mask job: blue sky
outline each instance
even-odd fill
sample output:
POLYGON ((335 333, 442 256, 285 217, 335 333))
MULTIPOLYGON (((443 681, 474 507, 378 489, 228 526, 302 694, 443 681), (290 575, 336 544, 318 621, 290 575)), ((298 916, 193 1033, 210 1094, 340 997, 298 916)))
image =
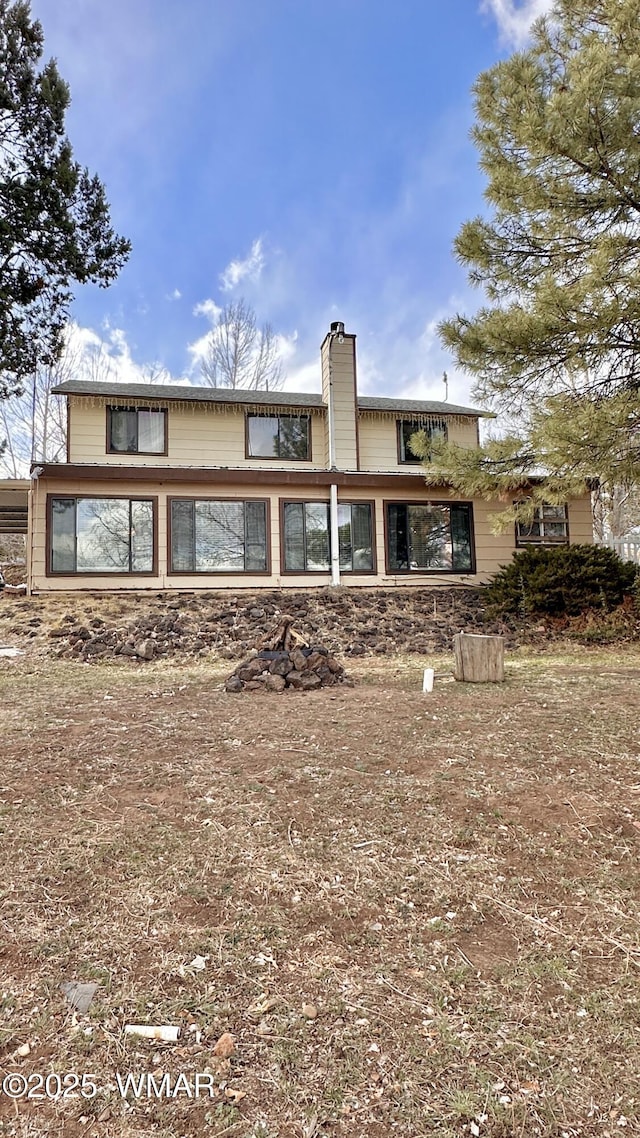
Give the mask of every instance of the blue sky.
POLYGON ((483 181, 468 134, 474 116, 470 88, 478 73, 525 42, 531 20, 550 6, 545 0, 209 0, 32 0, 32 12, 44 24, 46 57, 55 56, 73 95, 67 125, 76 158, 104 180, 115 226, 132 241, 131 260, 110 290, 86 288, 78 293, 73 312, 77 342, 124 380, 138 380, 159 365, 166 379, 200 382, 198 356, 217 307, 242 296, 280 333, 289 390, 320 390, 319 345, 332 319, 340 319, 357 335, 360 393, 442 398, 442 370, 449 370, 451 402, 468 402, 470 384, 440 349, 434 326, 446 313, 471 310, 478 302, 451 250, 460 223, 482 210, 483 181))

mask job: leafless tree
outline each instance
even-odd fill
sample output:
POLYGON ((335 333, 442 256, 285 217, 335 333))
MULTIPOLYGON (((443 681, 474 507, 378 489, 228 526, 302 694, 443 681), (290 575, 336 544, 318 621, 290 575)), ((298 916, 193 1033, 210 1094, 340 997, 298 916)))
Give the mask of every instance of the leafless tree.
POLYGON ((640 527, 640 487, 634 485, 609 487, 601 485, 592 494, 594 530, 597 540, 604 541, 610 538, 622 538, 640 527))
MULTIPOLYGON (((80 378, 98 382, 118 382, 119 374, 118 355, 109 350, 109 344, 96 338, 87 342, 77 335, 77 329, 68 325, 63 354, 54 365, 41 367, 25 388, 23 396, 0 400, 0 474, 11 477, 26 477, 33 463, 65 461, 67 437, 66 397, 53 394, 53 388, 67 380, 80 378)), ((171 382, 171 375, 161 362, 151 362, 137 369, 136 381, 151 384, 171 382)))
POLYGON ((52 394, 52 389, 64 380, 73 377, 75 368, 75 351, 67 347, 56 365, 40 367, 21 396, 0 401, 0 437, 5 443, 0 460, 0 468, 10 477, 27 477, 31 465, 36 462, 52 462, 64 460, 66 449, 66 402, 64 397, 52 394))
POLYGON ((208 338, 207 351, 201 363, 202 374, 207 384, 215 388, 233 388, 275 390, 281 387, 284 378, 276 333, 268 323, 258 328, 255 312, 241 299, 227 305, 220 313, 208 338))

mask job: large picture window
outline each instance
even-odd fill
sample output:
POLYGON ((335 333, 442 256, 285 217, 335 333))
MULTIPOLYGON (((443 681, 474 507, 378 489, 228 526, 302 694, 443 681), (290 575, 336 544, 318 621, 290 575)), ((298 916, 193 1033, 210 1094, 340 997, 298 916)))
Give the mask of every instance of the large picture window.
POLYGON ((567 544, 569 539, 568 528, 568 518, 566 505, 554 506, 548 504, 536 507, 533 519, 529 523, 521 522, 516 522, 516 546, 522 546, 530 544, 544 545, 567 544))
MULTIPOLYGON (((330 520, 329 504, 325 502, 288 502, 283 504, 283 566, 285 572, 320 572, 329 570, 331 561, 330 520)), ((342 572, 371 572, 374 566, 373 555, 372 508, 370 503, 340 503, 338 507, 339 563, 342 572)))
POLYGON ((167 450, 167 439, 166 435, 167 417, 166 409, 107 407, 107 449, 109 453, 144 454, 165 454, 167 450))
POLYGON ((397 421, 398 451, 398 463, 419 463, 424 460, 415 454, 411 446, 411 438, 421 431, 425 433, 429 445, 438 440, 447 440, 447 426, 444 420, 423 421, 403 419, 397 421))
POLYGON ((310 438, 310 416, 296 416, 292 415, 270 416, 253 415, 249 414, 247 418, 247 457, 276 458, 288 460, 307 460, 311 457, 310 438))
POLYGON ((390 571, 414 571, 437 570, 455 572, 473 572, 472 512, 469 504, 436 504, 386 503, 388 567, 390 571))
POLYGON ((251 501, 172 499, 170 505, 170 521, 171 573, 197 572, 209 573, 222 572, 266 572, 268 567, 267 550, 267 508, 264 500, 251 501))
POLYGON ((57 497, 50 500, 50 572, 72 574, 80 573, 152 573, 154 569, 154 501, 120 498, 69 498, 57 497))

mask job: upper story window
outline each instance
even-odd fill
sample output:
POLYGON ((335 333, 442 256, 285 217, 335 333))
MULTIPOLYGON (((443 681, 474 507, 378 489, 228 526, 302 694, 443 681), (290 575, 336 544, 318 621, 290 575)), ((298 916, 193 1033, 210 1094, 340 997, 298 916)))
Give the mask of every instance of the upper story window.
POLYGON ((247 457, 256 458, 278 458, 288 460, 307 460, 311 459, 310 420, 309 416, 286 415, 257 415, 247 414, 247 457))
POLYGON ((107 407, 107 452, 129 454, 167 454, 167 409, 107 407))
POLYGON ((398 463, 419 463, 423 460, 412 452, 410 441, 417 432, 424 432, 429 442, 442 439, 446 441, 447 435, 447 426, 445 420, 423 421, 405 419, 397 421, 398 449, 398 463))
POLYGON ((564 544, 569 542, 568 525, 568 513, 566 505, 555 506, 549 505, 542 505, 536 507, 533 519, 529 522, 516 522, 516 545, 521 546, 533 544, 541 545, 564 544))

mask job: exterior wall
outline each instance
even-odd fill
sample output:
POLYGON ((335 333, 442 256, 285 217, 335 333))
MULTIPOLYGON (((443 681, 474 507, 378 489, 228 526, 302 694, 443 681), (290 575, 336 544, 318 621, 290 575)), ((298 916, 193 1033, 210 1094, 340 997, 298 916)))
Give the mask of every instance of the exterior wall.
POLYGON ((4 480, 0 480, 0 507, 8 509, 23 509, 27 507, 30 484, 29 480, 8 479, 4 480))
MULTIPOLYGON (((324 412, 311 414, 311 459, 307 461, 292 461, 245 458, 245 409, 223 408, 202 404, 168 405, 168 455, 108 454, 106 447, 108 398, 69 396, 69 462, 121 466, 209 467, 213 466, 270 469, 276 462, 279 468, 302 469, 329 469, 327 419, 324 412)), ((335 344, 333 351, 340 354, 341 367, 333 363, 335 400, 336 466, 342 470, 358 470, 357 450, 359 450, 359 470, 408 472, 412 464, 398 464, 396 423, 401 414, 373 416, 367 413, 358 417, 358 439, 356 443, 353 387, 339 389, 340 378, 345 379, 346 358, 352 346, 353 337, 346 337, 343 345, 335 344)), ((477 446, 476 419, 452 418, 448 424, 449 440, 463 446, 477 446)), ((328 369, 328 353, 323 353, 323 369, 328 369)))
MULTIPOLYGON (((280 502, 294 500, 329 501, 328 485, 270 485, 267 477, 254 485, 215 482, 214 471, 211 482, 190 482, 185 471, 185 481, 121 481, 114 475, 95 479, 88 470, 87 477, 75 482, 68 478, 42 477, 34 482, 32 491, 31 588, 36 591, 104 590, 108 591, 137 590, 257 589, 263 587, 310 588, 330 585, 330 573, 282 574, 281 567, 280 502), (155 575, 77 575, 48 577, 46 573, 46 500, 50 494, 62 496, 112 496, 153 497, 157 499, 157 522, 158 566, 155 575), (167 499, 175 497, 267 499, 270 507, 271 574, 169 574, 167 562, 167 499)), ((384 503, 390 501, 455 501, 461 498, 447 489, 429 488, 417 477, 415 489, 395 486, 391 477, 387 486, 339 486, 339 502, 370 501, 374 503, 376 572, 342 575, 342 583, 348 587, 363 587, 419 584, 423 585, 478 584, 485 580, 503 564, 509 561, 515 549, 515 530, 497 536, 492 533, 489 516, 500 510, 500 504, 476 500, 473 505, 476 558, 476 572, 472 574, 434 572, 387 573, 385 557, 384 503)), ((572 542, 592 542, 589 497, 569 503, 569 533, 572 542)))
MULTIPOLYGON (((326 336, 321 349, 322 385, 323 402, 329 407, 331 389, 333 400, 333 413, 335 444, 335 465, 339 470, 354 471, 359 469, 358 454, 358 425, 356 411, 356 373, 355 336, 344 333, 343 342, 339 344, 337 335, 326 336)), ((326 467, 330 466, 327 439, 326 452, 326 467)))
POLYGON ((590 496, 585 494, 583 498, 571 500, 568 507, 569 531, 570 544, 590 544, 594 542, 593 527, 593 520, 590 496))
POLYGON ((263 469, 277 464, 279 468, 322 469, 325 465, 324 415, 311 413, 311 460, 286 462, 281 459, 245 458, 245 410, 204 404, 168 405, 168 455, 107 454, 107 398, 69 396, 69 462, 106 465, 194 467, 235 466, 263 469))
MULTIPOLYGON (((373 415, 369 413, 359 414, 359 435, 360 469, 364 471, 410 471, 414 464, 399 463, 398 458, 397 429, 397 421, 402 418, 411 418, 409 413, 403 414, 399 412, 392 415, 373 415)), ((478 445, 477 422, 475 418, 450 417, 447 421, 448 441, 463 447, 474 448, 478 445)))

